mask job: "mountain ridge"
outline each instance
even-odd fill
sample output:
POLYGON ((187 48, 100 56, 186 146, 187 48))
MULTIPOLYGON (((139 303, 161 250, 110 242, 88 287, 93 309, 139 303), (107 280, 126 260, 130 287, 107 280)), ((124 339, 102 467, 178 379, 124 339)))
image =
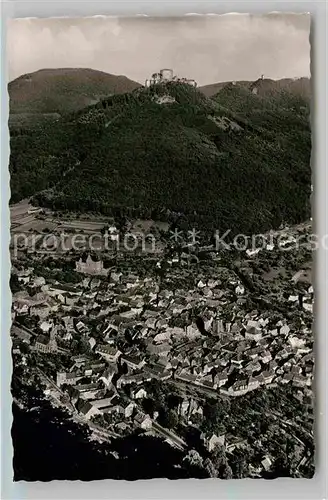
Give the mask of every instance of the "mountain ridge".
POLYGON ((291 93, 295 95, 299 95, 306 98, 310 98, 311 94, 311 80, 307 77, 301 77, 299 78, 285 78, 276 80, 267 78, 260 78, 256 80, 244 80, 235 82, 231 81, 219 82, 199 87, 199 88, 207 97, 211 97, 218 93, 225 87, 234 84, 248 90, 253 91, 254 87, 258 89, 258 94, 264 96, 269 96, 282 91, 291 93))
MULTIPOLYGON (((61 115, 73 112, 100 101, 110 95, 127 93, 144 86, 138 82, 134 81, 123 75, 116 75, 89 68, 58 68, 54 69, 45 68, 22 75, 8 83, 8 91, 10 99, 10 116, 12 126, 20 122, 20 115, 24 124, 30 118, 36 118, 36 114, 54 115, 53 119, 57 119, 57 114, 61 115)), ((259 95, 271 95, 282 90, 309 98, 311 94, 310 79, 306 77, 296 78, 287 78, 275 80, 269 79, 260 79, 253 81, 238 81, 233 83, 251 91, 257 86, 259 95)), ((197 88, 208 97, 211 97, 233 82, 226 81, 201 86, 197 88)))
POLYGON ((213 98, 206 97, 201 91, 186 84, 170 82, 146 88, 139 88, 127 94, 115 95, 60 119, 56 124, 41 127, 37 130, 11 136, 11 174, 12 202, 33 195, 40 205, 62 210, 97 211, 111 216, 115 214, 145 218, 167 218, 170 213, 180 213, 195 227, 215 227, 244 231, 260 231, 279 226, 282 221, 296 223, 309 218, 309 204, 311 180, 310 162, 311 144, 308 101, 302 97, 283 93, 272 97, 263 97, 236 86, 228 86, 213 98))
POLYGON ((111 94, 119 94, 129 92, 143 85, 130 79, 123 75, 114 75, 101 71, 88 68, 65 68, 49 69, 45 68, 34 72, 23 75, 8 83, 8 91, 10 99, 10 115, 17 115, 26 113, 41 114, 58 113, 62 115, 85 107, 102 99, 111 94))

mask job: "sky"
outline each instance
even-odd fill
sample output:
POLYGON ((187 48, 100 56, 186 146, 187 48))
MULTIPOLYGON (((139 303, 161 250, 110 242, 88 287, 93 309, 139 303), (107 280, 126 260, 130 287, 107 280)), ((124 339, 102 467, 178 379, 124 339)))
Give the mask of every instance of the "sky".
POLYGON ((10 81, 23 74, 46 68, 90 68, 128 77, 143 84, 146 78, 163 68, 172 68, 177 76, 195 79, 199 86, 223 81, 244 80, 254 80, 262 76, 274 79, 310 76, 310 14, 285 14, 273 13, 268 15, 230 14, 218 16, 186 16, 178 18, 155 18, 147 17, 119 18, 102 16, 85 18, 12 19, 7 22, 7 47, 8 77, 10 81))

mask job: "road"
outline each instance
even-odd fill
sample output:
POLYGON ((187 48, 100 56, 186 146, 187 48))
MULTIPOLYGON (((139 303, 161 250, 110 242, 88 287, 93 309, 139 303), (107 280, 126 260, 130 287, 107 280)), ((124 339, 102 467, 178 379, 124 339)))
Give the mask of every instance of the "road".
POLYGON ((167 438, 175 444, 178 448, 182 450, 187 447, 187 444, 178 436, 173 432, 161 426, 156 422, 152 420, 152 429, 154 430, 165 438, 167 439, 167 438))
POLYGON ((35 337, 39 335, 35 332, 31 330, 25 326, 21 324, 14 320, 13 325, 16 327, 35 337))

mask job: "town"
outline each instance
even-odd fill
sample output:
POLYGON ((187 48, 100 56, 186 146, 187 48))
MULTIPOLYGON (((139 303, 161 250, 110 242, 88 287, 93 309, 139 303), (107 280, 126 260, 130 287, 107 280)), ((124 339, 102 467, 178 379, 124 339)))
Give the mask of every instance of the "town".
MULTIPOLYGON (((185 452, 187 461, 201 463, 213 478, 218 475, 218 467, 214 466, 219 449, 224 458, 224 477, 263 477, 282 466, 281 449, 288 450, 289 473, 296 477, 313 474, 313 396, 312 387, 314 366, 312 328, 314 295, 311 280, 311 248, 306 245, 285 252, 269 245, 259 251, 240 252, 232 257, 212 246, 193 249, 194 260, 190 258, 190 248, 179 251, 173 246, 167 231, 167 244, 150 253, 117 253, 105 264, 102 253, 74 252, 41 254, 23 249, 12 253, 11 285, 13 296, 11 333, 13 344, 14 376, 27 384, 37 384, 52 404, 66 409, 75 421, 88 426, 94 439, 105 441, 137 433, 154 436, 185 452), (198 430, 198 446, 190 442, 191 430, 198 430), (241 455, 245 457, 246 469, 240 472, 241 455)), ((284 229, 291 239, 309 234, 310 224, 284 229)))

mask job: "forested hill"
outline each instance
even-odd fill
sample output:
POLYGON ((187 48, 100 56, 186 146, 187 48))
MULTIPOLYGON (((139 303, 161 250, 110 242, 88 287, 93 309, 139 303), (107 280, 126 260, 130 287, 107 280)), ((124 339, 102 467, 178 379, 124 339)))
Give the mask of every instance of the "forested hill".
POLYGON ((60 68, 58 69, 44 69, 20 76, 8 84, 8 90, 10 101, 10 124, 14 126, 22 125, 27 126, 33 122, 50 121, 70 112, 76 111, 96 102, 109 95, 129 92, 141 86, 138 82, 133 81, 124 76, 111 74, 86 68, 60 68))
MULTIPOLYGON (((240 87, 253 92, 261 96, 274 96, 282 91, 289 94, 309 99, 311 95, 311 83, 309 78, 304 77, 300 78, 286 78, 275 80, 264 78, 260 78, 255 81, 242 81, 235 83, 240 87)), ((200 90, 208 97, 212 97, 227 86, 229 86, 236 82, 220 82, 200 87, 200 90)))
POLYGON ((91 210, 111 214, 166 219, 172 211, 182 213, 192 225, 246 232, 262 231, 279 225, 283 222, 299 222, 309 217, 311 176, 310 164, 311 140, 308 99, 288 92, 278 92, 273 96, 265 97, 256 95, 239 85, 228 85, 211 99, 187 84, 172 83, 137 89, 128 94, 116 95, 34 131, 19 130, 11 135, 11 176, 12 202, 36 194, 35 199, 42 205, 63 209, 91 210))

